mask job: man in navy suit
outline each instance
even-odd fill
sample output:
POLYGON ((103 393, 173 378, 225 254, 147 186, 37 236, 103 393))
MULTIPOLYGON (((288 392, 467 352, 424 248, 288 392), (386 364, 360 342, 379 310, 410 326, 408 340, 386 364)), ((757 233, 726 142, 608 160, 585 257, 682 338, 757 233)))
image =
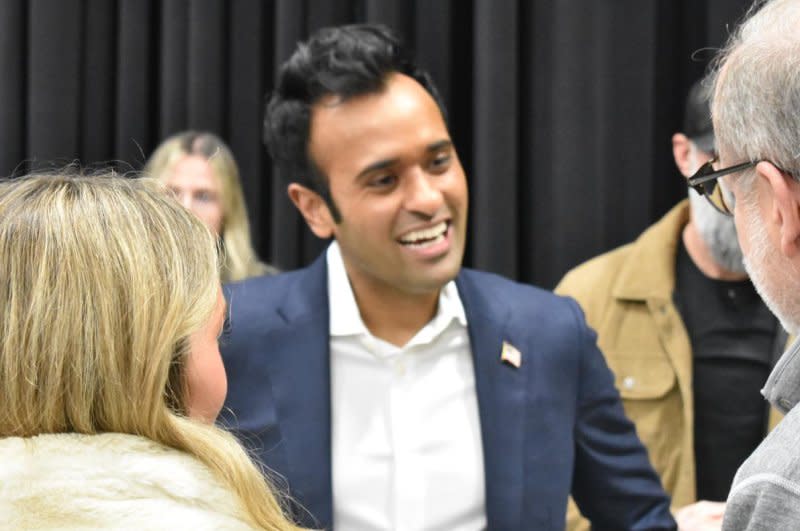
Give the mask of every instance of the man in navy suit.
POLYGON ((316 236, 335 240, 311 267, 274 277, 262 277, 227 286, 231 333, 223 350, 230 384, 227 404, 232 428, 258 453, 276 484, 289 490, 293 514, 304 526, 346 529, 472 530, 563 529, 567 498, 570 493, 596 529, 674 529, 667 498, 630 423, 624 415, 612 377, 576 302, 496 276, 460 268, 467 234, 467 182, 445 122, 443 107, 428 76, 404 57, 396 38, 383 27, 361 25, 323 29, 302 44, 283 66, 266 112, 265 137, 273 160, 290 179, 288 194, 316 236))

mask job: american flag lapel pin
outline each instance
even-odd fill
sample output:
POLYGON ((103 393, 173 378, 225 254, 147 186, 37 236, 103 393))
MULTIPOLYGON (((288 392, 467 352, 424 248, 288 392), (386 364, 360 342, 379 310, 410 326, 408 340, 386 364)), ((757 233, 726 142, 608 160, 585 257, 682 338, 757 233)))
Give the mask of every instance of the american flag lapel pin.
POLYGON ((502 345, 500 360, 516 368, 520 368, 522 361, 522 357, 521 353, 518 349, 508 342, 504 341, 502 345))

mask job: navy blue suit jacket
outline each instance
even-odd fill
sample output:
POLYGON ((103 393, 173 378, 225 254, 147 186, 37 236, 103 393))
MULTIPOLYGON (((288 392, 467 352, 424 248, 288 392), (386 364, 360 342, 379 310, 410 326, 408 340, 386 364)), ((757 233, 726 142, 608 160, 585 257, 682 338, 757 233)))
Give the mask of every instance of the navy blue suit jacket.
MULTIPOLYGON (((674 529, 667 498, 630 421, 625 416, 611 375, 576 302, 490 274, 463 269, 456 281, 467 319, 474 363, 484 457, 487 519, 490 530, 552 530, 564 528, 567 497, 570 493, 596 529, 674 529), (523 354, 520 369, 500 361, 502 341, 510 342, 523 354)), ((225 287, 230 311, 229 331, 221 346, 230 385, 223 422, 232 428, 270 470, 277 487, 288 487, 296 516, 305 527, 332 527, 330 380, 326 259, 324 254, 308 268, 276 276, 255 278, 225 287)))

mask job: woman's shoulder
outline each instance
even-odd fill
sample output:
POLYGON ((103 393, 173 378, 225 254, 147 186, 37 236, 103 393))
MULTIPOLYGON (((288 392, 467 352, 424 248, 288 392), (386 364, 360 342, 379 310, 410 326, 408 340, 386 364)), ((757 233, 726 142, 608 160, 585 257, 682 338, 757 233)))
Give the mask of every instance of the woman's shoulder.
POLYGON ((181 529, 249 529, 239 518, 242 512, 235 495, 221 484, 207 467, 193 456, 142 437, 126 434, 109 433, 93 435, 71 434, 49 434, 28 438, 7 438, 0 440, 0 462, 4 463, 0 476, 0 513, 14 524, 11 528, 42 528, 72 526, 88 529, 114 528, 181 529))

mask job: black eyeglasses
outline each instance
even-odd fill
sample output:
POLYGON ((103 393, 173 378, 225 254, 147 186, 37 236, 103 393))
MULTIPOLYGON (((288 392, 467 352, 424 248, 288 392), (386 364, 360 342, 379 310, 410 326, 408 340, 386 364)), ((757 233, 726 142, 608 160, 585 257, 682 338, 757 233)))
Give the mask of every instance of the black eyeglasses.
POLYGON ((722 169, 714 169, 714 165, 717 161, 717 157, 714 158, 702 165, 695 174, 687 178, 687 184, 698 193, 704 196, 717 211, 724 215, 733 216, 734 202, 733 192, 726 187, 723 180, 719 180, 720 177, 753 167, 761 161, 755 161, 742 163, 722 169))

